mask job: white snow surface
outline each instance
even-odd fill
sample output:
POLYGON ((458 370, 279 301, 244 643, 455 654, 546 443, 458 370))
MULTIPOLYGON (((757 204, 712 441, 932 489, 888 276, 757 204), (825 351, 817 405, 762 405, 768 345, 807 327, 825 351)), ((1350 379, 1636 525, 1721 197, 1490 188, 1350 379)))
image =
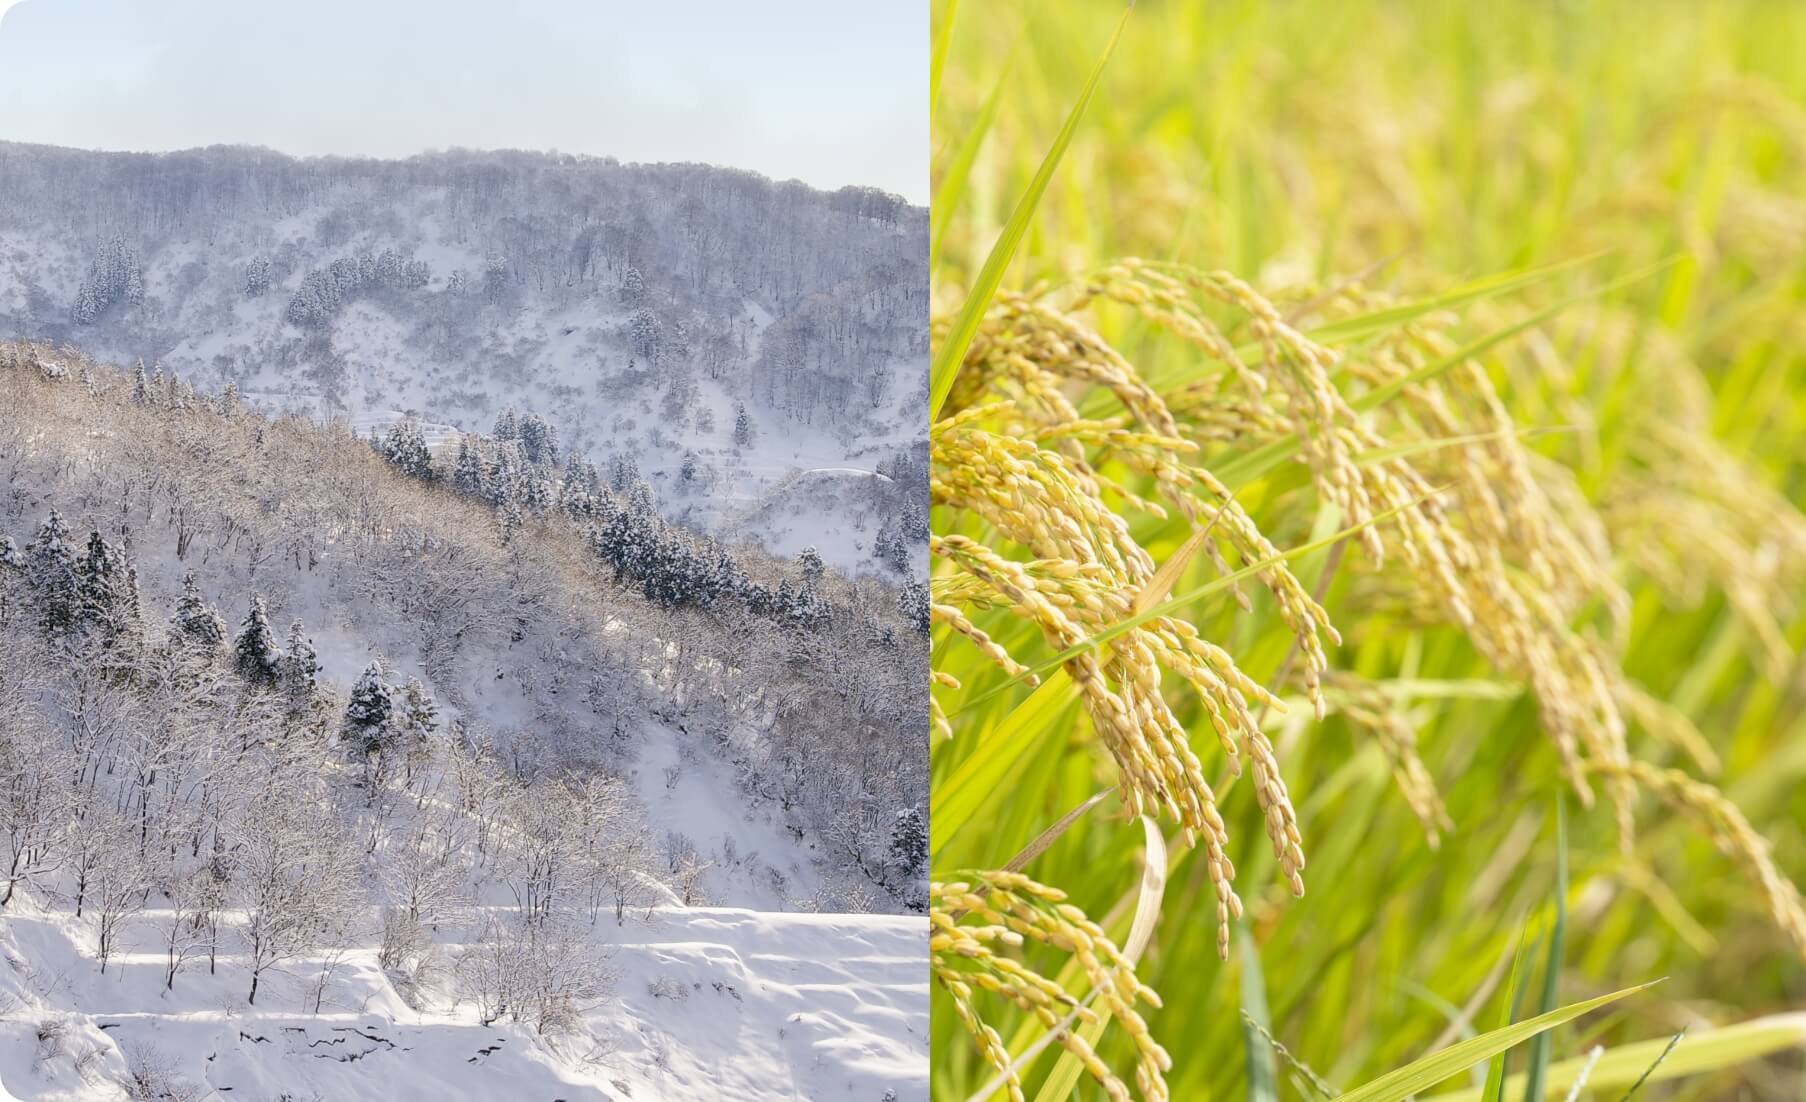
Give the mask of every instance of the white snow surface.
POLYGON ((182 973, 173 992, 163 991, 157 910, 144 911, 127 927, 123 949, 102 976, 93 963, 91 927, 17 897, 0 927, 0 1102, 113 1102, 131 1097, 119 1085, 134 1067, 162 1066, 198 1100, 381 1099, 397 1102, 497 1102, 501 1100, 770 1099, 926 1100, 927 1090, 926 925, 921 919, 866 915, 785 914, 729 908, 661 907, 618 928, 607 919, 597 929, 619 977, 614 998, 590 1014, 593 1051, 557 1051, 519 1027, 483 1026, 470 1005, 421 1013, 408 1008, 377 965, 375 945, 360 945, 345 958, 321 1013, 307 1012, 301 987, 318 962, 296 962, 290 979, 245 1005, 245 969, 224 954, 215 975, 202 964, 182 973))

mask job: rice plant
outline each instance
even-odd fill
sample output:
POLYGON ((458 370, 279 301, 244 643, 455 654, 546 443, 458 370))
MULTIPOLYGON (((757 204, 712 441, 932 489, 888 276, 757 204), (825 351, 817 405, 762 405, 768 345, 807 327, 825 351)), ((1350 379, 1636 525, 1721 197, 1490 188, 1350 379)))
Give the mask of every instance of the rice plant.
POLYGON ((1805 1092, 1806 916, 1796 884, 1805 873, 1806 645, 1806 355, 1806 9, 1770 4, 1427 5, 1171 1, 1135 7, 941 2, 935 10, 932 458, 934 1081, 936 1098, 1516 1098, 1799 1097, 1805 1092))

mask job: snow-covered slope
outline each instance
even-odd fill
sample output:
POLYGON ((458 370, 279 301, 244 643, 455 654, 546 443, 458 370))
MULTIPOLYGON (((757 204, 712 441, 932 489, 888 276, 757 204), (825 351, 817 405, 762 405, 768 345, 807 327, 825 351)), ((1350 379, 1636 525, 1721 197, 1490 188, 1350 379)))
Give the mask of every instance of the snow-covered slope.
MULTIPOLYGON (((474 1009, 416 1012, 392 988, 369 944, 345 953, 321 1012, 296 1008, 310 1000, 300 979, 247 1007, 240 962, 223 957, 215 974, 183 975, 176 992, 163 991, 160 914, 148 911, 126 929, 124 947, 101 976, 92 960, 91 931, 65 914, 39 910, 20 900, 0 923, 0 1098, 34 1102, 124 1102, 132 1080, 161 1086, 165 1100, 383 1099, 398 1102, 497 1102, 505 1100, 697 1099, 926 1100, 927 1000, 923 920, 880 916, 786 914, 719 908, 660 907, 608 939, 617 995, 589 1012, 591 1034, 583 1051, 553 1052, 526 1030, 479 1023, 474 1009)), ((294 970, 298 978, 320 962, 303 961, 294 970)))
MULTIPOLYGON (((608 160, 519 153, 449 153, 395 162, 289 158, 262 150, 220 148, 162 155, 105 154, 0 143, 0 335, 74 341, 114 363, 144 359, 213 392, 231 380, 250 401, 363 422, 401 411, 461 432, 487 431, 507 406, 549 417, 569 447, 598 461, 631 454, 670 512, 708 525, 724 515, 718 500, 753 505, 794 471, 827 465, 872 468, 886 453, 923 435, 927 368, 926 212, 866 188, 829 193, 706 165, 624 166, 608 160)), ((868 549, 876 500, 837 515, 784 510, 779 523, 847 569, 877 569, 868 549)), ((760 538, 766 524, 732 531, 760 538)))
POLYGON ((131 400, 132 379, 69 350, 0 346, 0 540, 0 602, 0 897, 0 1000, 0 1099, 206 1099, 926 1099, 926 922, 917 914, 841 913, 915 906, 921 877, 895 867, 897 812, 925 806, 920 717, 926 646, 873 581, 822 580, 832 615, 814 627, 784 626, 728 608, 659 607, 616 583, 566 518, 533 518, 503 541, 485 506, 402 474, 352 437, 296 420, 268 420, 181 392, 131 400), (131 575, 139 612, 123 637, 43 635, 37 558, 53 511, 85 564, 97 538, 131 575), (427 734, 372 756, 348 735, 349 701, 376 659, 397 708, 411 679, 437 708, 427 734), (245 672, 232 639, 261 607, 285 649, 295 620, 317 656, 318 680, 299 709, 245 672), (252 983, 253 928, 285 906, 308 921, 294 945, 252 983), (185 600, 223 617, 224 636, 195 655, 179 637, 185 600), (258 905, 261 868, 303 896, 258 905), (16 877, 3 870, 20 847, 30 851, 16 877), (116 918, 103 974, 100 934, 116 918))

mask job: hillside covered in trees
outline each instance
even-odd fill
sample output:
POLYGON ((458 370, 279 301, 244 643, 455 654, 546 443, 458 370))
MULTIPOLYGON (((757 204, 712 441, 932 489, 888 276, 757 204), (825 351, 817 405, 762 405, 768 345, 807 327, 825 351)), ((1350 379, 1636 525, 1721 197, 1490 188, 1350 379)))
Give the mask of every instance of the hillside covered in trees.
POLYGON ((411 419, 371 439, 340 420, 268 415, 246 406, 233 380, 210 393, 168 374, 100 365, 73 347, 0 343, 0 916, 0 1083, 18 1097, 200 1097, 200 1089, 305 1084, 327 1097, 358 1097, 398 1075, 433 1097, 658 1097, 726 1083, 750 1096, 803 1084, 816 1096, 925 1098, 926 996, 918 958, 926 857, 926 596, 921 584, 842 578, 813 554, 780 560, 753 546, 725 546, 665 520, 634 466, 558 455, 550 423, 531 414, 435 448, 411 419))
POLYGON ((409 415, 465 432, 489 429, 509 406, 545 417, 569 451, 599 464, 631 456, 665 512, 726 533, 749 533, 788 555, 815 541, 833 564, 882 567, 880 533, 925 499, 925 490, 876 476, 880 463, 898 461, 919 437, 927 358, 926 211, 869 188, 828 192, 707 165, 623 165, 608 159, 520 152, 428 154, 401 161, 289 157, 266 150, 225 147, 166 154, 103 153, 0 142, 0 336, 74 342, 113 363, 142 361, 212 393, 232 384, 250 404, 384 426, 409 415), (809 507, 825 491, 834 508, 809 507), (811 493, 792 492, 807 475, 811 493))

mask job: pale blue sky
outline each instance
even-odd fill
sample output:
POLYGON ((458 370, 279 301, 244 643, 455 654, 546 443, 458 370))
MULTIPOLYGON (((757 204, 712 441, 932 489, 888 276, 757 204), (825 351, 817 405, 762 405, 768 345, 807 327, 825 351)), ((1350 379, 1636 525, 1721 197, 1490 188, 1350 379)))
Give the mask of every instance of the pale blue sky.
POLYGON ((740 167, 829 188, 851 183, 883 187, 919 204, 927 201, 927 4, 919 0, 638 0, 22 0, 0 2, 0 139, 108 149, 164 150, 219 143, 257 144, 296 154, 400 155, 444 147, 555 149, 642 161, 700 161, 740 167))

